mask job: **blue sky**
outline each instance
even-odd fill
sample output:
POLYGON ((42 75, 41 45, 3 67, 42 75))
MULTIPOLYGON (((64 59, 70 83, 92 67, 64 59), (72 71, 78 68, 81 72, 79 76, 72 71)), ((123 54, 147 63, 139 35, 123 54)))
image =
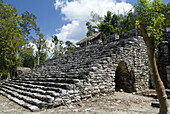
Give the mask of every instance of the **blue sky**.
POLYGON ((55 10, 55 5, 54 7, 55 0, 3 0, 4 3, 7 3, 12 5, 15 6, 18 11, 19 14, 23 13, 24 11, 28 11, 33 14, 36 15, 37 19, 36 21, 38 26, 39 26, 41 31, 45 34, 48 35, 46 34, 52 35, 56 33, 56 29, 62 27, 63 24, 68 23, 66 22, 61 20, 62 15, 59 10, 55 10))
MULTIPOLYGON (((85 24, 85 22, 89 20, 89 16, 91 11, 98 13, 102 16, 109 10, 116 13, 123 13, 123 11, 127 11, 132 8, 135 3, 137 3, 137 0, 85 0, 3 0, 3 2, 15 6, 19 14, 23 13, 25 11, 30 11, 28 12, 35 14, 37 17, 37 21, 36 19, 37 24, 40 28, 40 31, 45 34, 45 38, 51 41, 50 37, 55 34, 59 37, 59 39, 64 41, 69 40, 75 43, 85 37, 87 37, 85 35, 87 31, 85 24)), ((167 4, 169 0, 163 0, 162 2, 167 4)))

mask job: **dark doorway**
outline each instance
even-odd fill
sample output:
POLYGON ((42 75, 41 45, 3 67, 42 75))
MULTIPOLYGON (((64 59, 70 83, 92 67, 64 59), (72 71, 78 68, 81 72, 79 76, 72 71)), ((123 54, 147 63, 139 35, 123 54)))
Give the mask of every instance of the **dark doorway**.
POLYGON ((135 79, 133 71, 130 71, 129 73, 127 65, 124 61, 121 61, 118 65, 117 69, 116 70, 116 74, 115 78, 116 88, 115 86, 116 91, 120 91, 118 90, 123 89, 124 92, 133 92, 135 91, 134 86, 135 79))

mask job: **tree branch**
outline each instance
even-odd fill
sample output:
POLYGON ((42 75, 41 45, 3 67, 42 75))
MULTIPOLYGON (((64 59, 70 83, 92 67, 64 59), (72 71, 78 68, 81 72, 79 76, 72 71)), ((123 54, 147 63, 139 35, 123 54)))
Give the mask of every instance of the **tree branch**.
POLYGON ((143 37, 144 41, 147 46, 149 45, 148 43, 149 41, 148 42, 149 38, 150 37, 148 37, 146 29, 145 29, 143 24, 141 22, 140 24, 140 30, 143 37))

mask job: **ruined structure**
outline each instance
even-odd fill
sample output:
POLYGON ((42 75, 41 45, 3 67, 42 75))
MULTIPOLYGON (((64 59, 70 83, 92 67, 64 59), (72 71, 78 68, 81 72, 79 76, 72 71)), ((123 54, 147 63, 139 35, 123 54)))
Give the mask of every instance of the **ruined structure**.
POLYGON ((97 33, 93 35, 83 39, 76 43, 76 45, 79 45, 80 47, 84 47, 95 44, 100 44, 104 43, 106 36, 103 32, 98 32, 100 33, 97 33))
POLYGON ((158 45, 157 56, 157 62, 158 68, 160 75, 161 78, 163 82, 166 89, 170 89, 170 28, 164 28, 163 35, 163 41, 161 41, 159 47, 158 45))
POLYGON ((17 76, 23 73, 25 73, 31 70, 29 67, 17 67, 17 76))
POLYGON ((22 106, 27 108, 33 111, 38 111, 43 109, 52 108, 58 106, 67 104, 73 102, 75 102, 98 95, 102 95, 103 93, 114 94, 115 90, 123 89, 123 91, 127 92, 131 92, 148 89, 149 87, 149 70, 147 58, 146 49, 142 37, 138 36, 128 36, 121 39, 118 39, 117 35, 114 35, 105 37, 103 33, 99 33, 97 38, 86 39, 79 43, 82 47, 68 54, 49 60, 38 66, 32 70, 26 73, 21 75, 15 79, 4 83, 0 87, 0 93, 10 99, 22 106), (85 45, 85 43, 89 42, 89 45, 85 45))

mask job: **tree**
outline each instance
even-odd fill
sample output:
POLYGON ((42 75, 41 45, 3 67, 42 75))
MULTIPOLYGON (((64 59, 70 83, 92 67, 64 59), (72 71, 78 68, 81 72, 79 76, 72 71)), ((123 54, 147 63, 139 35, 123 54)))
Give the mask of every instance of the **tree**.
POLYGON ((90 22, 86 22, 86 24, 88 31, 86 34, 87 37, 93 35, 95 32, 96 34, 96 31, 94 27, 95 26, 92 26, 90 22))
POLYGON ((0 74, 1 72, 3 76, 5 76, 10 73, 10 75, 14 75, 16 71, 16 67, 22 65, 23 55, 21 56, 22 51, 23 53, 23 46, 27 44, 31 37, 30 32, 32 30, 38 31, 38 29, 35 22, 36 16, 32 14, 31 14, 27 11, 22 14, 19 16, 15 7, 12 6, 7 4, 4 4, 2 0, 0 0, 0 41, 0 65, 0 74))
POLYGON ((91 20, 92 24, 89 22, 86 23, 86 24, 88 31, 86 35, 86 36, 90 36, 97 32, 103 32, 107 35, 110 35, 115 33, 115 31, 114 27, 111 22, 112 22, 112 14, 109 10, 107 13, 107 15, 104 15, 104 19, 97 14, 98 13, 93 13, 92 11, 91 16, 90 22, 91 20))
POLYGON ((53 58, 56 57, 61 56, 59 55, 67 54, 75 50, 76 49, 78 48, 70 41, 66 41, 65 43, 61 40, 60 41, 56 35, 54 35, 52 36, 53 40, 52 41, 55 45, 54 49, 53 58), (65 48, 63 45, 65 44, 65 48))
POLYGON ((99 25, 98 23, 98 28, 100 32, 104 32, 106 34, 104 35, 108 35, 107 36, 115 33, 115 31, 114 27, 111 22, 112 22, 112 14, 109 10, 107 13, 107 15, 104 15, 104 18, 103 23, 102 21, 99 25))
POLYGON ((37 65, 42 64, 40 63, 45 62, 46 58, 47 60, 49 49, 49 47, 47 47, 47 43, 48 43, 44 38, 44 34, 43 33, 38 31, 37 33, 38 39, 33 39, 33 42, 36 46, 38 50, 36 53, 36 58, 35 56, 36 60, 35 60, 37 63, 37 65))
POLYGON ((104 15, 104 19, 102 23, 101 21, 100 25, 99 23, 98 26, 100 32, 104 32, 106 34, 104 35, 108 35, 107 36, 115 33, 115 30, 113 25, 112 24, 112 13, 109 11, 107 11, 107 15, 104 15))
POLYGON ((64 45, 64 42, 61 40, 59 40, 58 51, 58 56, 63 55, 65 51, 65 49, 63 45, 64 45))
POLYGON ((11 5, 3 4, 1 1, 0 3, 0 23, 0 65, 0 72, 2 72, 5 76, 7 73, 7 72, 11 74, 11 75, 15 73, 16 69, 16 67, 21 65, 21 63, 20 59, 17 54, 17 53, 25 42, 27 41, 23 38, 22 29, 19 25, 23 22, 20 21, 20 16, 18 16, 17 11, 14 7, 10 6, 11 5))
POLYGON ((53 40, 52 41, 55 45, 54 49, 53 58, 56 57, 57 57, 64 54, 65 50, 64 46, 63 45, 64 43, 61 39, 60 41, 56 35, 54 35, 52 36, 53 40))
POLYGON ((67 54, 75 50, 76 49, 78 48, 70 41, 66 41, 65 44, 66 45, 65 50, 65 54, 67 54))
POLYGON ((115 29, 118 25, 119 16, 115 14, 114 13, 111 20, 111 24, 112 24, 115 29))
POLYGON ((52 38, 53 38, 52 42, 53 42, 55 46, 54 49, 53 57, 56 57, 58 54, 58 46, 59 40, 57 36, 55 35, 53 35, 52 38))
POLYGON ((161 13, 164 14, 165 18, 165 22, 164 20, 165 24, 162 26, 166 27, 170 27, 170 18, 169 20, 170 16, 170 4, 169 2, 166 6, 166 4, 162 4, 161 9, 161 13))
POLYGON ((22 28, 22 32, 23 34, 25 39, 27 40, 31 40, 32 35, 31 37, 30 33, 32 29, 33 30, 37 33, 39 32, 39 27, 38 29, 35 21, 36 17, 37 18, 34 14, 28 12, 28 11, 24 11, 26 12, 22 13, 21 19, 22 23, 20 25, 22 28))
POLYGON ((43 43, 45 42, 43 33, 38 34, 39 36, 38 43, 37 41, 38 53, 38 60, 36 61, 38 61, 37 65, 39 65, 40 53, 40 52, 42 49, 43 43))
POLYGON ((112 18, 112 13, 109 11, 107 11, 107 15, 104 15, 104 21, 102 22, 111 22, 112 18))
POLYGON ((100 32, 104 32, 106 36, 107 36, 111 35, 115 33, 115 30, 113 26, 110 22, 102 22, 98 27, 100 32))
POLYGON ((32 46, 28 44, 27 44, 25 45, 24 45, 19 53, 20 59, 21 57, 22 66, 25 67, 33 68, 34 67, 34 63, 35 57, 33 53, 34 50, 32 46))
POLYGON ((167 97, 165 92, 165 88, 162 81, 161 81, 157 67, 155 56, 155 48, 158 44, 159 45, 161 39, 163 29, 162 28, 164 24, 165 18, 164 14, 161 13, 161 8, 162 4, 160 0, 154 0, 153 2, 146 0, 139 0, 139 2, 135 7, 135 11, 137 19, 138 20, 137 23, 140 27, 140 30, 147 48, 147 52, 150 65, 151 74, 155 87, 158 97, 160 105, 160 109, 159 113, 162 114, 167 114, 168 110, 168 104, 167 97))
POLYGON ((86 36, 90 36, 97 32, 104 32, 107 36, 110 35, 115 34, 115 33, 120 35, 121 37, 122 31, 127 31, 135 28, 135 18, 134 14, 131 10, 127 13, 118 15, 116 14, 112 14, 112 12, 108 11, 107 12, 107 13, 103 18, 101 17, 96 13, 94 13, 92 12, 90 16, 91 16, 91 17, 90 21, 92 22, 87 22, 86 24, 88 31, 86 35, 86 36))
POLYGON ((127 31, 127 22, 128 18, 127 20, 127 15, 123 14, 125 15, 121 14, 117 16, 119 17, 118 23, 116 29, 117 31, 115 32, 121 36, 122 34, 122 32, 127 31))
POLYGON ((91 11, 90 18, 91 16, 90 22, 86 22, 86 24, 88 31, 86 34, 87 37, 92 35, 98 32, 98 25, 103 22, 103 18, 99 16, 99 14, 92 12, 91 11))
POLYGON ((93 25, 96 25, 102 22, 103 22, 103 16, 102 18, 99 14, 95 13, 92 11, 90 15, 91 19, 89 20, 93 23, 95 24, 93 25))
POLYGON ((126 31, 128 31, 134 29, 135 29, 135 24, 136 20, 134 12, 133 13, 131 9, 127 14, 126 20, 125 23, 126 31))

